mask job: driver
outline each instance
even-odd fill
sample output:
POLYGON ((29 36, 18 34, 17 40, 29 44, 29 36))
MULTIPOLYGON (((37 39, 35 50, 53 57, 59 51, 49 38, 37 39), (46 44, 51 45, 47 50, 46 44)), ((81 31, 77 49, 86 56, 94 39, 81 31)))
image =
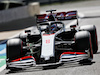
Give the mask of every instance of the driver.
POLYGON ((58 28, 56 24, 52 24, 51 27, 51 32, 49 30, 49 26, 48 25, 46 29, 46 33, 50 34, 48 33, 50 32, 52 35, 52 33, 56 33, 54 32, 58 30, 58 28))
POLYGON ((55 24, 51 25, 51 33, 55 33, 56 30, 57 32, 57 26, 58 25, 55 24))

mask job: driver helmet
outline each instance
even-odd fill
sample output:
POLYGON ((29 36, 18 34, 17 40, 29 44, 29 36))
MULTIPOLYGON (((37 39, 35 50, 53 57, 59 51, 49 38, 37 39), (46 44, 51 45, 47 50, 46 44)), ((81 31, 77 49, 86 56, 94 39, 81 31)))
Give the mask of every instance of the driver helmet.
POLYGON ((51 32, 54 32, 57 28, 56 24, 52 24, 54 25, 51 25, 51 32))

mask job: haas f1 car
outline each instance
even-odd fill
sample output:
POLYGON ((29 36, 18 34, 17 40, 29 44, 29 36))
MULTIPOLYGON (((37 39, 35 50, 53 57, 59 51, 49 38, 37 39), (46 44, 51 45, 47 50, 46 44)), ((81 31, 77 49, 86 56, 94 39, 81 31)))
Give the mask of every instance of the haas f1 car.
POLYGON ((40 65, 47 65, 56 63, 60 63, 77 62, 92 61, 93 57, 93 53, 97 53, 98 47, 97 37, 96 28, 94 25, 89 25, 79 26, 78 24, 78 20, 77 11, 60 12, 54 13, 52 12, 55 11, 56 10, 50 10, 46 12, 50 12, 52 13, 46 14, 41 14, 36 16, 37 18, 37 26, 35 30, 25 30, 25 32, 20 34, 18 38, 9 39, 7 42, 7 49, 6 47, 7 53, 7 68, 11 69, 12 68, 19 68, 35 66, 40 65), (67 27, 67 23, 66 26, 62 21, 72 20, 72 19, 76 20, 77 24, 68 26, 67 27))

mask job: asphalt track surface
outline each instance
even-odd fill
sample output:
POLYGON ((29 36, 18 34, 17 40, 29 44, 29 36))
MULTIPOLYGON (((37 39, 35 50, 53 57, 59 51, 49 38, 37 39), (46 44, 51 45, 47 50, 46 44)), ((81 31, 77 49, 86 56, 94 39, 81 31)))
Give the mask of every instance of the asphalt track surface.
MULTIPOLYGON (((94 54, 94 58, 91 64, 80 65, 76 63, 71 64, 67 64, 62 66, 57 67, 56 69, 48 67, 48 69, 44 70, 40 67, 38 68, 32 68, 24 70, 12 72, 8 71, 10 70, 5 70, 0 73, 0 75, 6 75, 4 74, 13 75, 100 75, 100 7, 98 3, 99 2, 100 4, 100 1, 96 1, 98 2, 90 2, 93 3, 94 6, 93 7, 90 3, 90 7, 89 5, 87 5, 83 7, 79 6, 81 7, 74 8, 70 7, 70 9, 67 9, 54 6, 55 8, 60 10, 60 11, 64 10, 63 11, 73 10, 71 9, 77 10, 81 13, 83 14, 84 18, 83 17, 79 23, 81 25, 85 25, 92 24, 96 26, 97 30, 98 40, 98 44, 99 48, 97 54, 94 54), (95 4, 96 3, 98 4, 95 4)), ((47 7, 42 7, 41 10, 43 10, 44 13, 44 10, 48 9, 48 7, 46 8, 47 7), (46 9, 43 9, 44 8, 46 9)), ((65 23, 67 24, 66 21, 65 23)))

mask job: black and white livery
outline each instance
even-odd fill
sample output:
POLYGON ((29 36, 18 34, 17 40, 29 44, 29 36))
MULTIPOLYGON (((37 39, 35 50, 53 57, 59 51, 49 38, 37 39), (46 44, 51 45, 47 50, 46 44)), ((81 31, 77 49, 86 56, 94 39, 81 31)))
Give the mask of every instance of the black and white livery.
POLYGON ((92 61, 93 57, 93 53, 97 53, 98 47, 97 37, 96 28, 94 25, 89 25, 79 26, 78 23, 76 25, 70 25, 69 27, 62 22, 61 21, 63 20, 68 21, 66 20, 76 19, 77 21, 78 22, 77 11, 60 12, 54 13, 52 12, 56 10, 49 10, 50 14, 45 14, 45 16, 44 18, 44 14, 40 15, 37 15, 37 27, 36 31, 38 32, 34 32, 34 30, 25 30, 25 32, 20 34, 18 38, 9 39, 7 42, 7 68, 11 69, 12 68, 20 68, 31 67, 39 65, 49 65, 52 63, 60 63, 77 62, 92 61))

